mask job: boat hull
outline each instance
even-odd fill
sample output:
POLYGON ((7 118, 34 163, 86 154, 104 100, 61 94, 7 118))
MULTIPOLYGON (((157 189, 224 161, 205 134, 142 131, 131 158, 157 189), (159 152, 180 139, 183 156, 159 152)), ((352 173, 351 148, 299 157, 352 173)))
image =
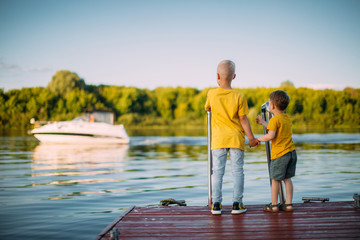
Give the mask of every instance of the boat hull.
POLYGON ((129 139, 102 136, 78 135, 68 134, 66 135, 54 133, 49 133, 45 134, 33 134, 40 142, 47 143, 53 143, 74 144, 127 144, 129 143, 129 139))
POLYGON ((130 140, 123 125, 113 125, 105 123, 97 123, 70 121, 65 121, 63 122, 57 122, 46 125, 35 129, 31 131, 31 134, 38 139, 41 143, 52 143, 75 144, 128 144, 130 140))

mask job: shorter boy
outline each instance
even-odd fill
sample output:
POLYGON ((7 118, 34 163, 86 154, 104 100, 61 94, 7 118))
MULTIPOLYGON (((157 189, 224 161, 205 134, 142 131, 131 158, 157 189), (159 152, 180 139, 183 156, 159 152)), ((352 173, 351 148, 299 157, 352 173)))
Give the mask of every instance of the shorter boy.
POLYGON ((269 97, 269 110, 273 115, 268 124, 259 115, 255 121, 267 128, 267 134, 266 134, 256 139, 263 142, 272 141, 271 148, 270 179, 271 177, 271 199, 273 201, 269 204, 264 206, 263 210, 270 212, 278 212, 279 210, 292 211, 293 185, 291 178, 296 175, 295 174, 297 159, 297 155, 295 150, 295 146, 292 140, 291 121, 288 115, 285 114, 285 110, 290 102, 290 98, 285 91, 278 90, 271 93, 269 97), (279 206, 278 203, 278 197, 280 185, 282 180, 284 180, 286 192, 286 202, 279 206))

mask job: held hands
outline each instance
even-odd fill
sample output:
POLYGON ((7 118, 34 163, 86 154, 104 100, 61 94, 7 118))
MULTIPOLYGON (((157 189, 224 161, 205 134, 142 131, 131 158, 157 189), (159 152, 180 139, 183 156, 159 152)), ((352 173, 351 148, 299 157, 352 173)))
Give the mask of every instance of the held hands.
POLYGON ((250 140, 249 138, 249 145, 250 149, 251 147, 255 147, 256 145, 256 147, 260 145, 260 141, 258 139, 254 138, 250 140))

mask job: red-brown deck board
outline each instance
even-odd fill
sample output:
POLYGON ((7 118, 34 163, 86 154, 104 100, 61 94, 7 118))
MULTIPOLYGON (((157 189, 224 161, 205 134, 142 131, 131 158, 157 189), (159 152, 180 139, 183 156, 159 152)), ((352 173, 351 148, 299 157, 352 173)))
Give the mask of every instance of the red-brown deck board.
POLYGON ((222 215, 215 216, 211 214, 207 206, 201 207, 196 206, 178 207, 135 207, 116 220, 105 229, 96 239, 109 239, 111 230, 117 227, 120 233, 118 239, 332 239, 360 239, 360 209, 355 207, 352 202, 332 202, 318 203, 298 203, 294 204, 294 212, 288 212, 269 213, 261 211, 263 205, 247 205, 248 212, 240 215, 231 215, 231 206, 223 206, 223 211, 222 215))

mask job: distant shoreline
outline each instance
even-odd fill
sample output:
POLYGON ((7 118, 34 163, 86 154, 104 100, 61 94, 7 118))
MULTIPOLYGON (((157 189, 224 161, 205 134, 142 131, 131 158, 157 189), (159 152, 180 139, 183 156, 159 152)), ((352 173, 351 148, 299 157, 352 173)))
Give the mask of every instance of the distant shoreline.
MULTIPOLYGON (((122 124, 127 128, 167 128, 171 127, 182 128, 201 128, 206 127, 206 114, 204 107, 209 89, 198 90, 194 88, 174 87, 159 87, 153 90, 139 89, 134 87, 114 86, 90 86, 86 85, 58 92, 52 90, 48 88, 25 88, 18 90, 12 90, 5 92, 0 88, 0 129, 31 129, 30 119, 45 121, 60 121, 71 120, 82 115, 86 109, 99 109, 113 111, 115 124, 122 124)), ((305 88, 297 88, 289 85, 277 88, 260 88, 234 89, 244 94, 247 100, 249 111, 247 115, 253 129, 261 129, 255 122, 256 117, 260 114, 261 105, 268 100, 269 94, 273 91, 279 89, 285 90, 291 98, 290 103, 286 111, 293 123, 293 129, 307 130, 316 129, 360 129, 360 89, 347 88, 342 91, 330 90, 316 90, 305 88)))

